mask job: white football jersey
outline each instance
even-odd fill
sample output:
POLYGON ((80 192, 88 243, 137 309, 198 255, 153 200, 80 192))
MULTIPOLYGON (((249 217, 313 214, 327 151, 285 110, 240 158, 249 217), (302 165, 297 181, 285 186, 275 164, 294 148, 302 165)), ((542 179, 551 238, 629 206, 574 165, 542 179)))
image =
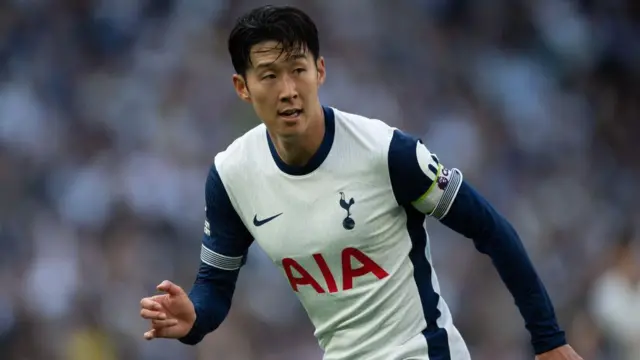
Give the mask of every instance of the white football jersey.
MULTIPOLYGON (((326 130, 321 148, 304 168, 288 166, 278 156, 264 125, 256 126, 215 157, 215 167, 233 208, 249 234, 280 269, 301 301, 316 329, 315 334, 327 360, 402 360, 471 359, 466 345, 452 322, 450 311, 441 296, 437 279, 428 254, 428 237, 425 227, 425 216, 444 217, 452 204, 462 181, 462 174, 456 169, 445 169, 421 142, 379 121, 324 107, 326 130)), ((221 269, 236 270, 243 264, 243 247, 230 246, 235 251, 225 252, 223 245, 208 246, 204 243, 202 251, 202 262, 221 269)))

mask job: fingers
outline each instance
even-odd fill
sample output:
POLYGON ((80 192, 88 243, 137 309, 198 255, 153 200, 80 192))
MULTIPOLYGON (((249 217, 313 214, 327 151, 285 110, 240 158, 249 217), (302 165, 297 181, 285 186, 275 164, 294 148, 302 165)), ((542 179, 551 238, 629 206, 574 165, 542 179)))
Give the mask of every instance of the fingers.
POLYGON ((165 319, 163 320, 152 320, 152 324, 154 329, 157 330, 174 326, 178 324, 178 320, 176 319, 165 319))
POLYGON ((145 319, 150 320, 165 320, 166 318, 166 314, 160 311, 155 311, 143 308, 140 312, 140 316, 145 319))
POLYGON ((160 291, 167 293, 170 295, 181 295, 184 291, 178 286, 172 283, 171 281, 166 280, 157 286, 157 290, 160 291))
POLYGON ((170 334, 166 331, 170 328, 177 325, 178 321, 175 319, 169 319, 165 320, 153 320, 152 322, 153 328, 142 335, 147 340, 151 340, 159 338, 165 337, 170 334))
MULTIPOLYGON (((151 340, 156 338, 160 338, 167 334, 168 329, 178 324, 178 319, 168 319, 167 314, 163 312, 163 307, 160 302, 161 302, 163 297, 167 297, 167 295, 157 295, 152 297, 144 298, 140 302, 141 307, 140 316, 147 320, 151 320, 152 325, 152 329, 144 333, 143 337, 147 340, 151 340)), ((157 286, 157 290, 172 296, 184 295, 184 290, 180 287, 167 280, 166 280, 157 286)))
POLYGON ((162 309, 162 306, 156 301, 155 301, 151 298, 143 298, 140 303, 142 309, 145 309, 154 311, 158 311, 162 309))

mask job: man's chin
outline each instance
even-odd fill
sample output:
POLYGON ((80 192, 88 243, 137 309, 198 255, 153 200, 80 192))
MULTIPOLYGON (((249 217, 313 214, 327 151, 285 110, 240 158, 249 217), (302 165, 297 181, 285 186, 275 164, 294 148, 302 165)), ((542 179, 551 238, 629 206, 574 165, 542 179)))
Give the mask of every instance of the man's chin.
POLYGON ((293 127, 289 128, 279 129, 277 133, 276 134, 281 140, 288 141, 293 141, 300 137, 303 133, 303 132, 300 128, 296 127, 293 127))
POLYGON ((278 122, 282 124, 286 127, 292 127, 297 125, 301 122, 303 121, 304 113, 300 113, 294 116, 286 116, 278 115, 278 122))
POLYGON ((285 121, 286 120, 279 119, 277 126, 277 130, 276 131, 278 136, 285 137, 293 137, 301 135, 304 131, 305 128, 303 119, 297 119, 293 120, 289 119, 285 121))

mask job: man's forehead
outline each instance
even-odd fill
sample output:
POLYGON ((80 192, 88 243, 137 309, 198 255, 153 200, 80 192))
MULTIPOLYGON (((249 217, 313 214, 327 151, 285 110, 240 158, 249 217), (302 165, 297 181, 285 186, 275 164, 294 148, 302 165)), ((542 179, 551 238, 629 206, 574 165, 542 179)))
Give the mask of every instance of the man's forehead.
POLYGON ((279 61, 293 61, 306 58, 308 54, 308 50, 304 47, 294 47, 284 50, 283 44, 272 41, 271 42, 261 43, 254 46, 251 50, 250 55, 254 67, 261 66, 279 61))
MULTIPOLYGON (((253 54, 274 52, 277 53, 282 53, 284 46, 281 42, 273 41, 265 41, 254 45, 251 49, 251 53, 253 54)), ((287 47, 288 52, 294 54, 301 54, 306 55, 308 50, 304 44, 293 44, 287 47)))

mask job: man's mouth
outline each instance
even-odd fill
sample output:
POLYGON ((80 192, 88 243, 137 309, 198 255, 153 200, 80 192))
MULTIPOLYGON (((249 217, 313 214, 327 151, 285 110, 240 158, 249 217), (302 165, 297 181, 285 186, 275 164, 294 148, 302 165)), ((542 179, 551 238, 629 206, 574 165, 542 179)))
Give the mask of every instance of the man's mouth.
POLYGON ((290 118, 295 118, 299 116, 303 112, 302 109, 285 109, 287 110, 279 111, 278 113, 281 117, 290 118))

